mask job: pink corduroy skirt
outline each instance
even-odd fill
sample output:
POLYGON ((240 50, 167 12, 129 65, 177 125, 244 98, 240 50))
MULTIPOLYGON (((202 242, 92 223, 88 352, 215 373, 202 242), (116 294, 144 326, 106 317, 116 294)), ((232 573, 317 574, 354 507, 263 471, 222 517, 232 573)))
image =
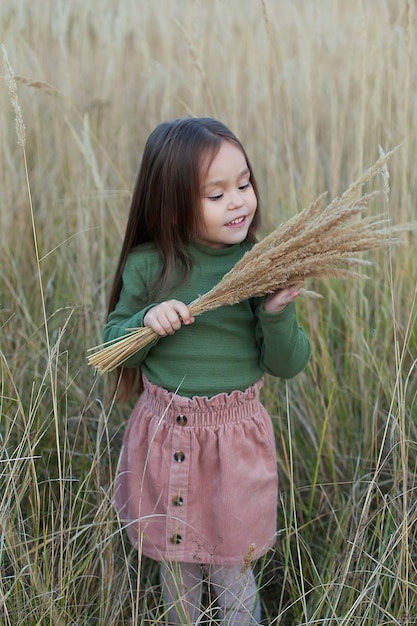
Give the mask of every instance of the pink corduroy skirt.
POLYGON ((144 554, 156 560, 234 565, 250 561, 266 553, 274 545, 276 530, 277 496, 277 470, 275 440, 271 420, 259 399, 260 381, 243 392, 222 393, 211 398, 199 397, 187 398, 168 392, 144 379, 145 388, 132 412, 125 434, 116 478, 114 504, 131 542, 144 554))

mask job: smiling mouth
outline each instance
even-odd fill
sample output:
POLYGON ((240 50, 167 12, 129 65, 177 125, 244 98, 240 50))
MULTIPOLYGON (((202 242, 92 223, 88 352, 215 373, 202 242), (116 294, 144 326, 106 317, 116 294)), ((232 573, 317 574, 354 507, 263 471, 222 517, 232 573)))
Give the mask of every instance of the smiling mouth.
POLYGON ((246 216, 242 216, 233 220, 226 224, 228 226, 235 226, 242 225, 246 220, 246 216))

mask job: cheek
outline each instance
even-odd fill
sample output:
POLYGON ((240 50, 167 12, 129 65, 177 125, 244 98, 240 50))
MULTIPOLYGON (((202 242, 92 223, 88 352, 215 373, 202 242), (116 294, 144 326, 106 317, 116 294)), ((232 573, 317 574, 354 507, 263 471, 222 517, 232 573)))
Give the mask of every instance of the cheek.
POLYGON ((200 214, 199 227, 200 231, 206 231, 208 227, 209 227, 211 222, 211 218, 209 208, 205 205, 204 204, 202 210, 200 214))

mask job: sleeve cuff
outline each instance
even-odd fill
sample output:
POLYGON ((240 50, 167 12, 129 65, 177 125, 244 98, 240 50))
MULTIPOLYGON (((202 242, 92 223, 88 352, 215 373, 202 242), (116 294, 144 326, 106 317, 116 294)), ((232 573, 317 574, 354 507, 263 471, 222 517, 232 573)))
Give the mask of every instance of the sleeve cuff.
POLYGON ((296 308, 295 302, 290 302, 283 310, 276 312, 269 312, 264 309, 264 302, 263 300, 259 309, 259 317, 262 322, 285 322, 289 319, 295 316, 295 312, 296 308))

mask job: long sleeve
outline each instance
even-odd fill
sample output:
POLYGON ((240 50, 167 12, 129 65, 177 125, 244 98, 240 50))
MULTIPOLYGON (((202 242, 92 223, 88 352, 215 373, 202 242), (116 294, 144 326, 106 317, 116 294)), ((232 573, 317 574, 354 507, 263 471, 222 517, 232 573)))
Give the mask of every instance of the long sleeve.
MULTIPOLYGON (((260 379, 265 372, 278 377, 289 378, 301 371, 310 357, 310 343, 297 322, 294 305, 290 305, 281 313, 268 313, 263 310, 263 298, 254 298, 197 315, 194 324, 182 327, 172 335, 159 338, 133 355, 122 364, 126 367, 140 367, 150 381, 174 393, 180 386, 181 394, 189 397, 198 396, 212 396, 222 392, 230 393, 237 389, 243 390, 260 379)), ((115 341, 128 333, 129 329, 143 326, 144 315, 156 303, 150 289, 162 268, 162 260, 157 249, 149 244, 143 244, 129 254, 123 274, 123 284, 118 303, 110 314, 103 333, 105 341, 115 341)), ((179 271, 175 285, 167 296, 188 304, 198 296, 210 290, 236 263, 243 255, 250 244, 241 244, 220 249, 206 247, 200 244, 193 244, 190 248, 193 260, 192 270, 185 281, 179 271)))
POLYGON ((291 378, 304 369, 311 356, 311 347, 310 342, 303 329, 299 326, 296 315, 296 309, 294 301, 282 311, 277 313, 266 312, 263 307, 263 297, 257 305, 257 319, 256 336, 260 352, 260 365, 264 371, 274 376, 286 379, 291 378))
MULTIPOLYGON (((131 255, 127 260, 123 274, 123 284, 118 303, 115 308, 110 314, 103 331, 103 338, 104 342, 115 341, 127 335, 130 329, 144 326, 143 321, 146 312, 155 305, 149 303, 148 289, 143 276, 136 263, 137 256, 131 255)), ((158 340, 156 340, 133 355, 122 364, 126 367, 135 367, 140 366, 146 357, 150 350, 158 340)))

